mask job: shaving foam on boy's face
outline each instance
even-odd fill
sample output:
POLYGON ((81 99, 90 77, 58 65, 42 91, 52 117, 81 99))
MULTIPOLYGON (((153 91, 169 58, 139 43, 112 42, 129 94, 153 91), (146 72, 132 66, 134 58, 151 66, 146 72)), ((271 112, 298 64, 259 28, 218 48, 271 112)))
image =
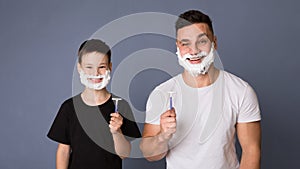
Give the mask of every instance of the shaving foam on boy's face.
POLYGON ((201 75, 201 74, 205 74, 207 73, 210 66, 214 61, 215 56, 214 55, 214 43, 212 43, 210 51, 208 54, 204 51, 201 52, 196 55, 192 55, 188 53, 182 56, 181 56, 179 48, 177 46, 177 52, 176 52, 178 59, 179 64, 185 69, 193 76, 195 77, 201 75), (202 61, 199 63, 190 63, 196 61, 200 59, 202 61))
POLYGON ((107 69, 104 75, 93 76, 95 75, 89 75, 85 73, 81 70, 80 73, 80 79, 82 84, 87 87, 96 90, 100 90, 107 86, 107 85, 109 82, 111 77, 110 76, 110 71, 108 70, 107 69))

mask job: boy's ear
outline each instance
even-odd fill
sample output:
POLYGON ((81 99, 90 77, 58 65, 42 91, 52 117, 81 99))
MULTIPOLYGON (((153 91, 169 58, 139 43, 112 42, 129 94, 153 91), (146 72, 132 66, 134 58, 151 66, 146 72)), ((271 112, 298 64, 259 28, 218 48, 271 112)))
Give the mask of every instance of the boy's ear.
POLYGON ((80 73, 82 69, 81 68, 81 67, 80 63, 77 63, 77 69, 78 73, 80 73))
POLYGON ((110 62, 109 65, 109 70, 112 71, 112 62, 110 62))

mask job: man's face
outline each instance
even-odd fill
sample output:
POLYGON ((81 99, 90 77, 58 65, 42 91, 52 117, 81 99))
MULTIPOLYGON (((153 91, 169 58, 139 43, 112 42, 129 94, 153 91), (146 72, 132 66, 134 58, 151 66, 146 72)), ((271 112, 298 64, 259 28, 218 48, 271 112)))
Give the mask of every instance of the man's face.
MULTIPOLYGON (((211 45, 214 38, 211 31, 209 29, 208 25, 204 23, 197 23, 178 29, 177 34, 177 39, 176 44, 179 49, 181 56, 183 56, 188 53, 192 55, 196 55, 201 52, 204 51, 208 53, 210 52, 211 45)), ((198 59, 192 60, 190 58, 189 62, 192 64, 197 64, 201 63, 202 59, 196 58, 198 59)))

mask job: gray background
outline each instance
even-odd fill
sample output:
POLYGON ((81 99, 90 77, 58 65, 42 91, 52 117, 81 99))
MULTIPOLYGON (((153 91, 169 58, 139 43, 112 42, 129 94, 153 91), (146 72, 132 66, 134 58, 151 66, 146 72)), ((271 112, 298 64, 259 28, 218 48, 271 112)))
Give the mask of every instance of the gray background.
MULTIPOLYGON (((263 118, 262 123, 263 136, 262 149, 262 169, 289 169, 300 168, 299 155, 300 150, 299 119, 299 100, 300 94, 299 75, 300 69, 298 64, 300 61, 298 52, 300 23, 299 18, 300 2, 295 0, 256 0, 248 1, 228 0, 224 1, 208 0, 192 0, 180 1, 168 0, 160 1, 138 0, 112 0, 107 2, 94 0, 74 0, 70 1, 52 0, 29 0, 25 1, 7 0, 0 0, 0 37, 1 57, 0 74, 1 82, 0 155, 0 169, 51 169, 55 167, 55 159, 56 143, 48 139, 46 135, 61 103, 66 99, 72 96, 72 81, 73 71, 76 60, 76 51, 80 43, 91 36, 98 29, 104 25, 120 17, 138 12, 162 12, 177 15, 188 9, 200 9, 209 14, 213 20, 215 32, 218 37, 218 50, 225 69, 241 77, 250 83, 256 91, 259 98, 263 118)), ((174 40, 153 35, 145 35, 148 40, 141 36, 137 36, 124 41, 113 48, 113 62, 115 68, 128 55, 137 50, 153 47, 165 49, 175 52, 174 40)), ((150 70, 139 74, 133 79, 130 91, 130 98, 135 107, 144 111, 146 99, 153 86, 168 78, 167 74, 158 70, 150 70), (137 86, 143 86, 143 90, 137 86)), ((150 163, 143 159, 126 159, 124 163, 124 169, 157 168, 163 168, 164 161, 150 163)))

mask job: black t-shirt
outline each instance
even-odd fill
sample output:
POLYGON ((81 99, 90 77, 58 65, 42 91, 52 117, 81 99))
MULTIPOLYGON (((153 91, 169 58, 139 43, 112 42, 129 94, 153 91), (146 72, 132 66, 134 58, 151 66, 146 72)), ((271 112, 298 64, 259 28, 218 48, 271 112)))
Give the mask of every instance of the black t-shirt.
MULTIPOLYGON (((98 106, 89 106, 85 104, 79 94, 74 97, 67 100, 62 104, 56 117, 51 127, 47 136, 54 141, 65 144, 70 145, 71 149, 71 153, 69 163, 69 169, 122 169, 122 162, 120 157, 115 154, 113 139, 109 129, 110 114, 115 111, 115 105, 112 99, 113 95, 107 102, 98 106)), ((122 132, 128 140, 141 137, 140 133, 129 105, 125 100, 121 100, 118 105, 118 109, 123 118, 123 124, 121 127, 122 132)))

